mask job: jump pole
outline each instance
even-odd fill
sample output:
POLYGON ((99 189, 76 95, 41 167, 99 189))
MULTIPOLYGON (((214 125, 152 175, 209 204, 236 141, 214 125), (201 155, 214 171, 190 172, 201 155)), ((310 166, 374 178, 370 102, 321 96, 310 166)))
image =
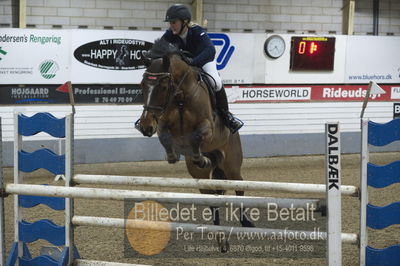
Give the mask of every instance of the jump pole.
POLYGON ((7 193, 14 194, 40 196, 75 198, 84 198, 97 199, 114 200, 139 199, 143 200, 148 199, 155 199, 161 203, 176 203, 178 198, 182 204, 196 204, 206 206, 227 206, 227 203, 235 206, 239 206, 258 208, 264 208, 270 204, 274 203, 281 208, 310 208, 312 204, 317 210, 321 208, 319 199, 287 199, 289 198, 280 199, 265 197, 254 197, 242 196, 244 197, 233 196, 187 193, 161 192, 150 191, 128 190, 93 188, 50 186, 23 184, 7 184, 5 189, 7 193))
MULTIPOLYGON (((285 233, 283 232, 290 233, 301 232, 309 236, 315 232, 310 231, 290 230, 279 229, 261 228, 236 227, 204 224, 181 223, 171 222, 148 221, 144 220, 136 220, 116 218, 102 217, 80 216, 73 216, 72 223, 76 226, 89 226, 104 227, 119 228, 123 229, 127 228, 147 230, 168 231, 176 231, 181 229, 185 232, 191 232, 198 233, 203 231, 206 232, 217 232, 222 231, 228 233, 250 232, 255 233, 263 233, 267 236, 271 236, 272 234, 285 233)), ((356 245, 358 244, 358 235, 351 233, 341 233, 341 242, 356 245)), ((328 235, 327 232, 321 232, 322 239, 308 239, 319 241, 326 241, 328 235)))
MULTIPOLYGON (((198 179, 180 178, 135 176, 102 175, 77 174, 73 178, 73 182, 80 184, 115 185, 134 186, 155 187, 153 186, 176 188, 206 189, 219 190, 235 190, 252 191, 275 192, 303 194, 311 194, 326 195, 326 184, 320 184, 295 183, 279 182, 251 181, 198 179)), ((359 193, 358 187, 346 185, 340 187, 342 196, 358 197, 359 193)))
POLYGON ((101 261, 91 260, 75 259, 73 265, 76 266, 148 266, 150 265, 138 264, 125 263, 111 262, 101 261))

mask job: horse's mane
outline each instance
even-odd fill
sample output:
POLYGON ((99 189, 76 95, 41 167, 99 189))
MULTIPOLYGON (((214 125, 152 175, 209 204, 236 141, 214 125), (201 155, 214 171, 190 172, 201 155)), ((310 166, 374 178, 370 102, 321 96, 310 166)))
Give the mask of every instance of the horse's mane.
POLYGON ((149 58, 154 59, 161 58, 165 56, 169 56, 173 54, 182 55, 180 50, 175 46, 164 39, 158 38, 153 45, 146 55, 149 58))

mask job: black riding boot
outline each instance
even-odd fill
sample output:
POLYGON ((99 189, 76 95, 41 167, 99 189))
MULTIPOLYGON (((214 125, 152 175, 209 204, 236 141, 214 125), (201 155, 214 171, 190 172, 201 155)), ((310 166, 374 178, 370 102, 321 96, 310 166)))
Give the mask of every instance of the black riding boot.
POLYGON ((228 103, 226 93, 224 88, 223 86, 221 90, 216 92, 216 104, 218 109, 221 113, 222 118, 224 123, 229 129, 232 133, 233 134, 235 133, 244 125, 242 121, 232 115, 229 111, 228 103))

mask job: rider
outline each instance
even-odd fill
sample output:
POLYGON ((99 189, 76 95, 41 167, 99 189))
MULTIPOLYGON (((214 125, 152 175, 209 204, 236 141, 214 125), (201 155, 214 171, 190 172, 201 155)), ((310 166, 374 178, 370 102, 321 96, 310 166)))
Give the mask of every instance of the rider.
POLYGON ((229 111, 226 93, 217 69, 216 63, 214 59, 216 51, 214 46, 204 29, 198 25, 191 22, 191 14, 189 10, 185 5, 175 4, 168 9, 166 13, 165 22, 169 22, 170 26, 161 38, 173 44, 182 50, 190 52, 194 57, 186 60, 189 65, 195 66, 201 68, 213 78, 216 84, 215 91, 217 107, 221 114, 225 125, 229 128, 232 133, 236 132, 243 126, 243 122, 233 116, 229 111))

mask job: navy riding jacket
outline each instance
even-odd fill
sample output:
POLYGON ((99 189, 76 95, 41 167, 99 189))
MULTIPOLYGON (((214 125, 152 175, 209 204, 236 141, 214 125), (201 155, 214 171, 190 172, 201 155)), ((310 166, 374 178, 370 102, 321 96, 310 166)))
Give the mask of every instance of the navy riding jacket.
POLYGON ((213 61, 216 53, 215 47, 208 36, 206 32, 202 27, 196 25, 192 27, 189 27, 186 39, 186 45, 179 35, 174 35, 170 29, 167 30, 161 38, 173 44, 180 49, 190 52, 194 56, 192 65, 199 67, 203 66, 207 63, 213 61))

